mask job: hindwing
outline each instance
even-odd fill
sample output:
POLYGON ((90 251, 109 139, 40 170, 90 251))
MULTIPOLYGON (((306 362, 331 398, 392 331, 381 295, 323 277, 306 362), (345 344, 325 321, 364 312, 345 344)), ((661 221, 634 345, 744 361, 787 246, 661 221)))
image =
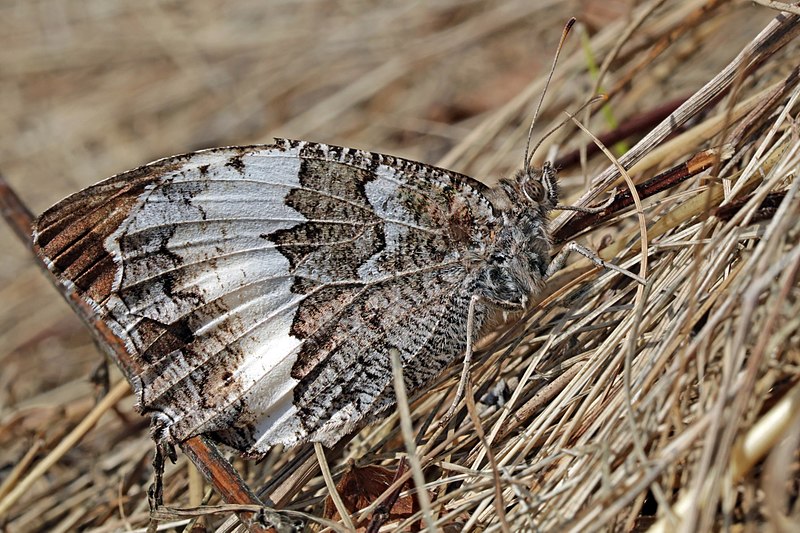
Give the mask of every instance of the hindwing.
POLYGON ((203 432, 245 453, 258 456, 277 443, 291 445, 313 440, 330 445, 394 403, 389 349, 400 350, 407 387, 413 392, 432 380, 465 347, 467 306, 476 278, 471 265, 486 254, 501 223, 479 182, 455 173, 395 157, 306 142, 278 140, 272 145, 214 149, 161 160, 109 179, 63 200, 36 219, 33 246, 62 284, 80 292, 124 344, 138 370, 130 378, 140 399, 139 408, 161 422, 175 442, 203 432))

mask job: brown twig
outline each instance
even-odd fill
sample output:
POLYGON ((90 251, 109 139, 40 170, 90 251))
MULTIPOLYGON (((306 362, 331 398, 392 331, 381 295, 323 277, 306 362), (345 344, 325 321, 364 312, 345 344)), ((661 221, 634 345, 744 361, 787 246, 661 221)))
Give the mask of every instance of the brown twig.
MULTIPOLYGON (((636 191, 641 198, 647 198, 666 190, 712 167, 719 156, 719 150, 711 149, 699 153, 688 160, 636 186, 636 191)), ((554 243, 561 243, 573 238, 586 228, 593 227, 608 220, 627 207, 633 205, 633 198, 630 191, 626 189, 618 193, 606 207, 597 213, 582 213, 571 220, 554 234, 554 243)))

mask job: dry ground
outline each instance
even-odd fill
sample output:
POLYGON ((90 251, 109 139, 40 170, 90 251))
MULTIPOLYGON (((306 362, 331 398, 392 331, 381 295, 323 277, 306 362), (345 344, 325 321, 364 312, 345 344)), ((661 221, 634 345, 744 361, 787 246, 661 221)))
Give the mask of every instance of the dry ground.
MULTIPOLYGON (((462 434, 425 424, 453 392, 453 375, 411 406, 432 504, 425 514, 441 527, 475 530, 643 529, 665 516, 683 520, 688 529, 798 527, 796 454, 800 425, 797 408, 800 218, 797 196, 798 141, 795 79, 771 101, 765 94, 800 64, 797 43, 792 41, 750 72, 737 71, 736 87, 692 117, 661 151, 630 173, 637 184, 712 147, 725 156, 714 167, 643 203, 647 237, 646 291, 616 274, 575 264, 572 275, 556 278, 540 304, 486 351, 472 376, 476 387, 488 387, 503 378, 509 387, 506 407, 478 405, 488 445, 477 438, 473 418, 462 408, 462 434), (718 205, 742 201, 724 217, 712 216, 718 205), (776 209, 757 209, 771 191, 776 209)), ((268 142, 272 136, 300 138, 404 156, 470 174, 489 183, 521 166, 525 131, 564 22, 572 15, 580 20, 566 46, 536 131, 537 137, 592 95, 602 63, 610 59, 600 85, 611 96, 607 108, 584 122, 596 135, 644 120, 613 148, 618 156, 657 124, 648 114, 685 99, 720 72, 776 15, 776 11, 747 1, 601 2, 441 0, 429 3, 352 1, 122 2, 109 0, 0 2, 0 170, 36 214, 63 197, 102 178, 164 156, 211 146, 268 142)), ((89 379, 102 358, 86 331, 7 227, 0 223, 0 505, 94 406, 98 389, 89 379)), ((107 531, 146 528, 152 447, 146 421, 133 412, 131 396, 122 399, 0 516, 0 526, 9 531, 107 531)), ((321 516, 325 485, 318 475, 298 486, 268 486, 295 456, 284 452, 258 464, 236 461, 250 485, 294 509, 321 516)), ((394 467, 404 450, 396 416, 354 438, 343 454, 329 459, 337 481, 347 461, 394 467)), ((641 268, 639 219, 631 209, 581 239, 629 268, 641 268)), ((183 456, 167 473, 165 501, 171 507, 192 507, 203 490, 183 456)), ((609 162, 602 153, 560 168, 567 199, 579 199, 609 162)), ((541 152, 562 156, 591 140, 570 124, 548 140, 541 152)), ((190 519, 165 514, 163 523, 181 530, 190 519)), ((229 513, 206 518, 207 528, 221 524, 229 513)))

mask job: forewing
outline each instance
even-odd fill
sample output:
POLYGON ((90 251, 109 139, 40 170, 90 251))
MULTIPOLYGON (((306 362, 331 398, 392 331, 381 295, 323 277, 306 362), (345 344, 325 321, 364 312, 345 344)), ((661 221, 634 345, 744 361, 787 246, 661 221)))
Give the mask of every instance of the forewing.
POLYGON ((144 412, 152 413, 177 441, 206 432, 244 452, 258 455, 276 443, 291 445, 311 439, 330 444, 391 403, 389 349, 396 346, 403 356, 407 384, 413 389, 429 381, 462 349, 471 280, 467 258, 480 254, 498 225, 480 184, 459 174, 388 156, 310 143, 279 140, 275 145, 217 149, 166 159, 112 178, 68 198, 44 213, 34 224, 34 246, 61 282, 81 293, 125 345, 135 364, 131 378, 144 412))

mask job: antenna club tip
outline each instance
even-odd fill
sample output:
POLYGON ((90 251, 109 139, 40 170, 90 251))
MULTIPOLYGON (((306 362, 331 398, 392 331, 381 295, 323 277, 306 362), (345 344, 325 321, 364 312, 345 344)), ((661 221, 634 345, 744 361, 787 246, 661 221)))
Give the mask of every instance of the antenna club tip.
POLYGON ((577 21, 576 17, 571 17, 566 23, 562 32, 561 43, 563 44, 564 41, 574 25, 577 21))

